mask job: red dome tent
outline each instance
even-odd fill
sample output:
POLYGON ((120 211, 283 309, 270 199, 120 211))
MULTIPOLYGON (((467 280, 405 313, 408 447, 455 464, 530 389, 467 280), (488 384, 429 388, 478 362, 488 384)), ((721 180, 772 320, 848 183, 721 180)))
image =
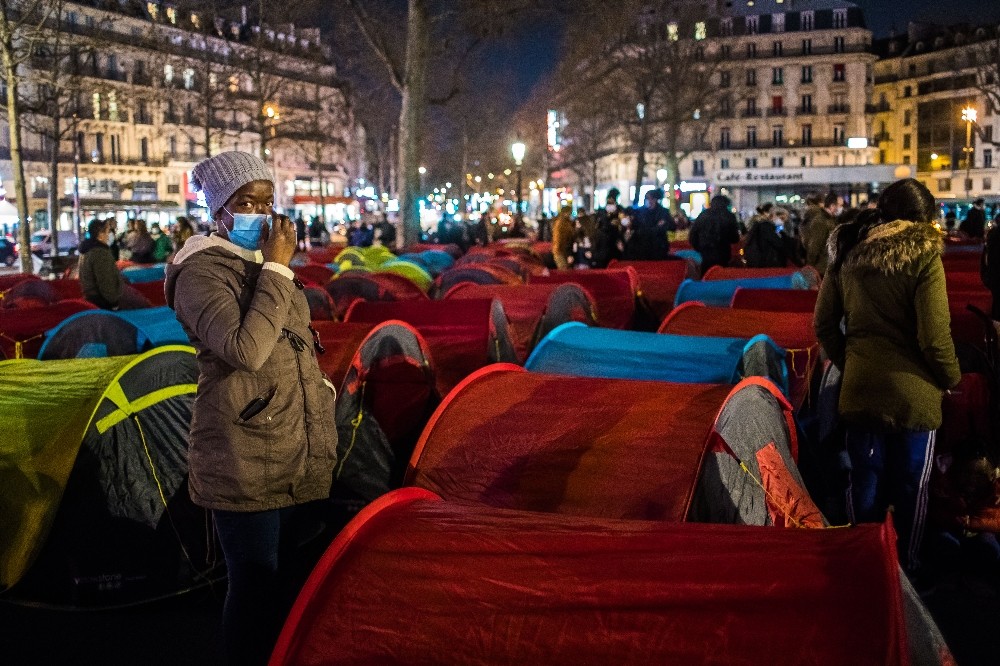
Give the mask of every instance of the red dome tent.
POLYGON ((346 322, 381 322, 391 320, 401 320, 416 328, 427 342, 437 371, 438 388, 441 395, 445 395, 468 375, 491 362, 516 360, 506 318, 499 301, 483 300, 449 300, 437 301, 380 303, 359 301, 352 305, 345 316, 346 322))
POLYGON ((538 341, 559 325, 572 321, 578 321, 591 326, 596 325, 594 318, 595 306, 587 293, 577 284, 547 285, 538 284, 526 285, 478 285, 470 283, 461 283, 445 294, 445 300, 496 299, 501 303, 510 323, 511 339, 518 362, 523 363, 538 341))
POLYGON ((523 284, 521 277, 515 272, 506 267, 485 263, 465 263, 446 270, 435 279, 431 294, 443 295, 459 284, 468 283, 484 285, 501 284, 513 285, 518 284, 523 284))
POLYGON ((370 332, 377 326, 371 323, 349 323, 326 321, 314 321, 310 324, 318 334, 326 353, 316 355, 321 370, 330 378, 339 391, 356 352, 370 332))
POLYGON ((271 666, 341 663, 502 664, 783 664, 787 663, 900 665, 910 662, 891 525, 867 525, 848 530, 774 530, 728 525, 685 525, 600 519, 492 509, 439 501, 430 493, 406 488, 386 496, 363 513, 336 538, 309 578, 285 625, 270 661, 271 666))
MULTIPOLYGON (((763 478, 755 454, 773 441, 779 460, 771 460, 775 478, 792 479, 802 488, 790 451, 798 449, 788 406, 769 382, 756 378, 732 386, 568 377, 530 373, 511 365, 497 365, 476 373, 452 392, 435 412, 417 445, 407 478, 408 483, 433 491, 448 500, 490 505, 495 507, 611 518, 685 521, 698 485, 715 484, 697 493, 707 497, 727 496, 727 506, 738 507, 745 522, 763 525, 772 523, 762 491, 746 479, 716 473, 699 484, 700 469, 718 422, 727 424, 718 436, 744 454, 743 460, 757 479, 763 478)), ((717 516, 704 513, 699 519, 715 520, 717 516)))
POLYGON ((332 298, 335 306, 335 315, 341 319, 354 300, 373 301, 390 301, 427 300, 427 296, 416 284, 404 277, 393 273, 371 273, 354 270, 341 274, 323 286, 332 298))
POLYGON ((661 321, 673 308, 677 290, 684 279, 698 279, 698 268, 692 259, 657 261, 612 261, 608 268, 633 268, 638 278, 640 292, 639 297, 640 302, 657 321, 661 321))
POLYGON ((20 309, 49 306, 61 300, 61 296, 53 287, 49 281, 39 280, 25 280, 19 282, 4 293, 3 298, 0 304, 3 308, 20 309))
POLYGON ((4 359, 25 358, 35 358, 44 341, 45 333, 72 315, 82 311, 96 309, 93 305, 85 301, 77 300, 59 301, 53 305, 22 310, 14 309, 0 309, 0 353, 4 359))
POLYGON ((735 290, 731 304, 732 308, 737 309, 760 310, 774 312, 790 312, 813 313, 818 296, 818 290, 788 289, 749 289, 740 287, 735 290))
POLYGON ((622 269, 606 269, 575 271, 553 271, 548 275, 532 276, 528 283, 535 284, 560 284, 569 282, 579 284, 591 295, 597 306, 597 319, 600 326, 611 328, 628 328, 632 325, 636 312, 636 299, 639 292, 639 277, 634 269, 627 267, 622 269))
POLYGON ((767 335, 778 345, 786 350, 789 373, 790 394, 796 409, 803 403, 808 392, 812 373, 819 359, 820 347, 812 326, 812 313, 759 311, 755 310, 736 310, 729 308, 709 308, 695 301, 676 307, 660 326, 659 332, 680 335, 751 338, 759 334, 767 335))
POLYGON ((331 499, 348 516, 391 489, 399 487, 416 441, 439 400, 435 387, 435 377, 426 343, 415 329, 401 321, 389 321, 376 326, 363 341, 353 356, 337 401, 338 456, 331 499))
POLYGON ((791 266, 780 268, 757 268, 712 266, 701 278, 705 281, 712 281, 746 279, 774 277, 792 275, 800 272, 813 289, 818 289, 821 279, 819 273, 811 266, 801 267, 791 266))
POLYGON ((335 276, 335 271, 324 265, 313 264, 292 267, 293 272, 298 278, 304 282, 314 284, 318 286, 323 286, 331 280, 335 276))

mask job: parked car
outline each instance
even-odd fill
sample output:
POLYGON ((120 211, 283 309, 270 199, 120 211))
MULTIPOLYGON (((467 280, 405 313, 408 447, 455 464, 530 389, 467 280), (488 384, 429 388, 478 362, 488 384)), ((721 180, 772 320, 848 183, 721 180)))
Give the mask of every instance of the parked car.
POLYGON ((13 266, 17 261, 19 254, 15 243, 5 238, 0 238, 0 262, 9 267, 13 266))
MULTIPOLYGON (((52 248, 51 235, 48 229, 36 231, 31 237, 31 250, 34 255, 41 257, 48 257, 51 253, 52 248)), ((70 231, 62 231, 58 234, 59 254, 68 254, 75 253, 79 245, 79 240, 76 234, 70 231)))

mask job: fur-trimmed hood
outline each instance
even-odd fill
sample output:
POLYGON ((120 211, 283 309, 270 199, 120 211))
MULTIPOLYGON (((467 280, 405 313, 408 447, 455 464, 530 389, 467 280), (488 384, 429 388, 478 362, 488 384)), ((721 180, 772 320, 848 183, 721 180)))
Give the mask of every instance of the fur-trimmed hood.
MULTIPOLYGON (((885 274, 891 274, 905 271, 911 266, 934 255, 941 255, 944 249, 943 234, 937 227, 929 223, 921 223, 903 220, 897 220, 873 227, 865 238, 848 251, 841 267, 851 269, 856 268, 877 270, 885 274)), ((838 239, 842 232, 847 232, 848 225, 840 225, 830 235, 827 248, 831 266, 836 262, 838 253, 838 239)))

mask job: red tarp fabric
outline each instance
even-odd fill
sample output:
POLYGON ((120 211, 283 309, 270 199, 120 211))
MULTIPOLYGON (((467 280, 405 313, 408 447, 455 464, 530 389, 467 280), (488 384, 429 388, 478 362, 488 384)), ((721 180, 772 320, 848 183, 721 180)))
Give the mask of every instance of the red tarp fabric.
POLYGON ((152 306, 165 306, 166 302, 164 288, 164 280, 151 282, 134 284, 130 286, 148 300, 152 306))
POLYGON ((66 278, 48 281, 59 296, 60 300, 79 299, 83 299, 83 293, 78 279, 66 278))
POLYGON ((384 301, 427 300, 427 296, 415 283, 400 275, 389 273, 365 273, 352 271, 340 275, 323 286, 334 301, 336 317, 342 318, 354 300, 384 301))
POLYGON ((339 391, 345 377, 355 355, 363 341, 377 325, 373 323, 348 323, 324 321, 313 321, 311 325, 319 334, 326 353, 316 356, 321 370, 326 373, 339 391))
POLYGON ((21 310, 17 309, 0 309, 0 351, 5 359, 24 358, 35 358, 44 340, 44 333, 70 316, 79 312, 96 308, 88 302, 80 300, 64 300, 49 306, 21 310))
POLYGON ((729 280, 760 278, 791 275, 798 272, 802 272, 807 270, 796 266, 767 268, 730 267, 713 266, 703 275, 702 279, 706 281, 729 280))
POLYGON ((309 264, 302 266, 293 266, 292 269, 294 273, 301 281, 314 284, 318 286, 323 286, 332 279, 335 274, 333 270, 324 265, 314 264, 309 264))
POLYGON ((949 308, 951 320, 950 325, 952 336, 955 341, 965 343, 981 349, 985 346, 985 328, 986 322, 977 315, 967 309, 967 305, 973 305, 988 315, 991 310, 992 298, 990 292, 983 290, 974 290, 960 291, 948 289, 949 308))
POLYGON ((624 329, 629 328, 633 322, 635 314, 636 297, 639 290, 639 279, 634 268, 608 269, 553 271, 546 275, 538 275, 530 277, 529 284, 558 284, 570 282, 578 284, 591 296, 596 304, 598 324, 602 327, 624 329))
POLYGON ((781 527, 812 528, 822 529, 825 525, 822 514, 809 495, 792 477, 773 442, 757 451, 756 457, 761 473, 761 483, 763 487, 769 515, 774 526, 781 527))
POLYGON ((735 309, 764 310, 762 311, 813 313, 818 296, 818 291, 799 289, 755 289, 737 288, 734 294, 731 307, 735 309))
MULTIPOLYGON (((536 340, 536 331, 548 307, 552 296, 560 286, 553 284, 511 285, 478 285, 470 283, 463 283, 455 287, 446 294, 446 300, 498 299, 502 304, 510 325, 511 339, 518 357, 522 363, 526 360, 536 340)), ((579 321, 586 321, 586 317, 581 317, 579 321)))
POLYGON ((660 321, 673 308, 677 290, 684 279, 697 278, 697 271, 688 260, 650 261, 629 261, 625 262, 614 260, 608 268, 623 268, 630 267, 636 272, 639 282, 640 298, 646 302, 652 314, 660 321))
POLYGON ((909 661, 893 530, 889 524, 834 530, 803 530, 606 520, 491 509, 432 500, 406 489, 387 495, 356 518, 333 542, 301 592, 272 655, 270 666, 332 664, 537 664, 579 666, 583 664, 725 664, 900 665, 909 661))
POLYGON ((5 292, 20 282, 27 280, 40 280, 37 276, 32 274, 17 273, 13 274, 5 275, 0 275, 0 294, 5 292))
POLYGON ((431 419, 416 447, 407 481, 451 500, 484 504, 497 507, 601 517, 684 521, 698 477, 700 462, 716 416, 733 387, 570 377, 528 373, 515 366, 493 365, 473 375, 448 396, 431 419))
POLYGON ((470 263, 458 264, 446 270, 436 278, 432 289, 433 293, 443 295, 459 284, 465 283, 482 284, 507 284, 511 285, 524 283, 517 273, 505 267, 486 263, 470 263))
POLYGON ((949 270, 945 272, 947 291, 976 291, 989 292, 983 283, 977 264, 975 271, 964 271, 949 270))
POLYGON ((801 406, 808 392, 811 375, 819 360, 820 348, 812 325, 813 313, 759 311, 755 310, 736 310, 729 308, 710 308, 697 303, 686 303, 673 310, 660 327, 659 332, 680 335, 720 337, 750 338, 759 334, 768 335, 778 345, 786 350, 789 372, 790 398, 793 405, 797 408, 801 406))
POLYGON ((371 303, 359 301, 352 305, 345 317, 345 321, 378 323, 390 320, 400 320, 416 328, 428 345, 437 375, 437 385, 440 395, 445 395, 467 376, 489 363, 491 300, 448 300, 444 301, 411 301, 371 303))

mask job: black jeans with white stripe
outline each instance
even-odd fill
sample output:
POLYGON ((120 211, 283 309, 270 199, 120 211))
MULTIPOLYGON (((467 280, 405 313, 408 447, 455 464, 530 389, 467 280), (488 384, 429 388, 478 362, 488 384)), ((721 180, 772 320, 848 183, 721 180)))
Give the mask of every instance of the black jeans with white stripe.
POLYGON ((855 523, 884 521, 887 509, 893 507, 899 558, 904 567, 911 573, 919 568, 919 554, 926 520, 929 483, 933 460, 936 431, 909 432, 888 434, 871 432, 848 425, 846 432, 846 444, 852 467, 848 510, 851 521, 855 523))

